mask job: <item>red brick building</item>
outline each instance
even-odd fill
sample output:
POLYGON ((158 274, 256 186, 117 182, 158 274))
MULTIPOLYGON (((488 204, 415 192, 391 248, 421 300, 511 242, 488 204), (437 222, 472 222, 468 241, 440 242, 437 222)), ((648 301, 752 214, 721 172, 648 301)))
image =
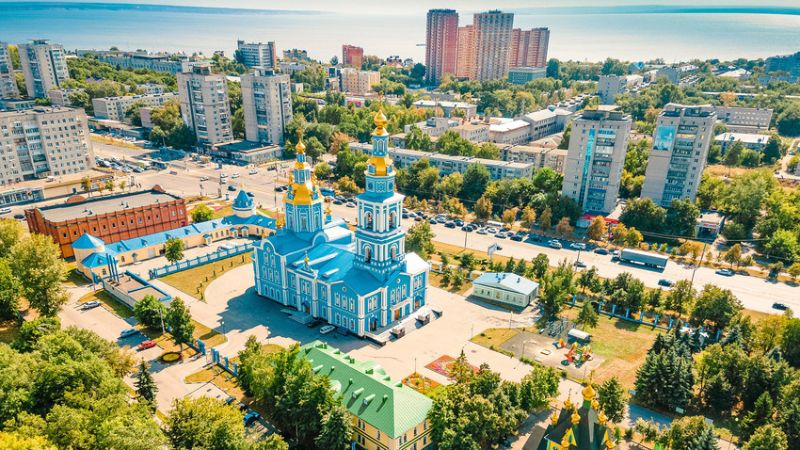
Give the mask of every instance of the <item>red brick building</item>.
POLYGON ((88 233, 110 243, 186 226, 188 222, 185 201, 181 198, 165 192, 158 185, 151 190, 121 194, 92 199, 86 199, 80 196, 72 197, 67 203, 25 210, 26 219, 30 232, 50 235, 60 247, 62 256, 66 258, 74 256, 71 244, 84 234, 88 233))
POLYGON ((342 46, 342 60, 341 64, 344 66, 355 67, 353 68, 361 69, 363 61, 364 56, 364 52, 363 48, 347 44, 342 46))

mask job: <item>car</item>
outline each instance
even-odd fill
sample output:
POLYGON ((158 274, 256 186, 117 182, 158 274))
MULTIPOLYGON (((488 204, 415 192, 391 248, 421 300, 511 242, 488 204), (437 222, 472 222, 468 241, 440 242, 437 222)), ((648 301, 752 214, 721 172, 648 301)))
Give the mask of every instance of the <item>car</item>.
POLYGON ((414 216, 414 220, 417 222, 419 222, 423 220, 421 216, 414 216))
POLYGON ((497 250, 499 251, 503 250, 502 244, 501 246, 499 243, 495 243, 496 249, 497 250))
POLYGON ((485 235, 488 234, 487 230, 484 228, 480 228, 477 230, 477 234, 485 235))
POLYGON ((563 247, 560 241, 554 239, 547 242, 548 246, 555 249, 562 249, 563 247))
POLYGON ((715 273, 719 275, 726 276, 730 277, 735 275, 735 273, 733 270, 729 269, 720 269, 715 272, 715 273))
POLYGON ((603 248, 596 248, 594 251, 594 253, 601 255, 608 255, 609 253, 609 251, 607 249, 603 248))
POLYGON ((580 261, 579 260, 574 262, 574 266, 580 268, 586 268, 587 266, 586 262, 580 261))
MULTIPOLYGON (((169 171, 169 174, 173 175, 177 175, 178 173, 178 172, 174 170, 170 170, 172 171, 169 171)), ((118 167, 114 167, 118 169, 120 168, 118 167)))
POLYGON ((0 214, 8 214, 12 212, 11 208, 5 207, 0 209, 0 214))
POLYGON ((670 280, 666 279, 659 279, 658 281, 658 285, 661 286, 668 287, 672 287, 674 284, 674 282, 670 280))
POLYGON ((96 301, 90 301, 82 304, 81 307, 82 310, 87 310, 95 308, 101 306, 101 302, 94 300, 96 301))
POLYGON ((409 218, 409 214, 407 212, 403 212, 402 214, 402 218, 405 219, 409 218))
POLYGON ((494 234, 498 232, 497 228, 491 227, 487 227, 489 228, 486 228, 487 233, 494 234))
POLYGON ((317 318, 313 318, 308 322, 306 324, 308 328, 315 328, 323 323, 322 320, 321 320, 317 318))
POLYGON ((201 178, 200 176, 200 181, 202 182, 210 180, 208 176, 202 176, 201 178))
POLYGON ((226 179, 221 179, 219 184, 226 185, 228 184, 228 180, 226 179))
POLYGON ((435 224, 434 225, 439 223, 439 221, 435 218, 433 218, 429 220, 430 225, 431 224, 435 224))
POLYGON ((621 253, 620 251, 621 250, 615 249, 610 251, 611 255, 616 256, 614 257, 619 257, 621 253))
POLYGON ((237 172, 238 173, 233 173, 231 176, 231 178, 239 178, 240 174, 237 172))
POLYGON ((499 239, 505 239, 509 236, 507 232, 499 232, 497 233, 496 233, 495 237, 499 239))
POLYGON ((254 175, 258 173, 258 170, 256 169, 252 169, 247 173, 250 175, 254 175))
POLYGON ((227 178, 228 176, 227 174, 223 172, 224 173, 220 173, 219 176, 221 178, 227 178))
POLYGON ((456 223, 452 221, 449 221, 444 224, 445 227, 453 229, 454 228, 456 228, 456 223))
POLYGON ((261 416, 258 412, 254 411, 250 410, 252 411, 248 411, 244 416, 243 419, 245 426, 249 427, 261 418, 261 416))
POLYGON ((511 236, 510 239, 514 241, 521 242, 524 238, 524 236, 519 234, 515 234, 511 236))
POLYGON ((340 205, 344 204, 344 202, 338 199, 334 199, 332 203, 336 205, 340 205))
POLYGON ((456 218, 455 223, 458 227, 464 226, 465 222, 461 219, 457 219, 456 218))
POLYGON ((142 342, 137 346, 138 351, 139 350, 144 350, 155 347, 157 343, 153 340, 146 340, 142 342))
POLYGON ((15 219, 20 220, 24 220, 25 218, 24 214, 16 214, 12 217, 15 219))
POLYGON ((471 232, 475 230, 471 227, 467 226, 462 226, 460 229, 462 230, 460 231, 471 232))
POLYGON ((254 194, 251 192, 246 192, 246 195, 251 198, 254 198, 254 194))
POLYGON ((574 242, 570 244, 570 248, 577 250, 586 250, 586 244, 584 243, 578 242, 574 242))
POLYGON ((784 311, 788 309, 788 306, 782 303, 775 302, 772 306, 773 309, 784 311))
POLYGON ((120 336, 120 338, 126 338, 134 335, 139 333, 138 329, 133 328, 129 328, 121 331, 120 336))
POLYGON ((321 327, 319 332, 321 333, 319 334, 325 335, 333 332, 334 330, 335 332, 336 327, 332 325, 326 325, 322 327, 321 327))
POLYGON ((352 202, 347 202, 345 205, 346 207, 351 208, 355 208, 356 206, 356 204, 352 202))

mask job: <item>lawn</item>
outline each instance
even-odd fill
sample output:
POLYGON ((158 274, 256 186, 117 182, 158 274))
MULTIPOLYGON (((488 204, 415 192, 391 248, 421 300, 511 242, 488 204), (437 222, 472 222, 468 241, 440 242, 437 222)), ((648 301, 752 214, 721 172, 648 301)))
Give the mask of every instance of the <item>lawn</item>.
POLYGON ((216 365, 212 365, 185 377, 185 382, 190 383, 206 383, 210 382, 228 394, 239 399, 244 399, 245 395, 242 389, 239 387, 237 379, 233 375, 216 365))
POLYGON ((520 333, 522 330, 515 328, 490 328, 471 338, 470 341, 479 345, 489 348, 493 346, 496 348, 500 348, 500 346, 520 333))
POLYGON ((472 283, 466 280, 463 283, 460 289, 456 290, 451 286, 444 287, 442 284, 442 275, 438 273, 434 272, 430 272, 429 277, 429 281, 432 286, 446 290, 450 292, 457 293, 463 295, 472 285, 472 283))
POLYGON ((212 263, 185 270, 160 278, 160 280, 200 300, 205 301, 204 293, 207 286, 214 280, 223 274, 227 271, 252 262, 252 256, 249 252, 244 254, 235 256, 212 263))
MULTIPOLYGON (((227 341, 224 335, 193 319, 192 320, 194 327, 193 338, 204 341, 207 349, 217 346, 227 341)), ((139 325, 137 328, 151 340, 155 341, 157 345, 167 352, 173 351, 177 352, 180 346, 174 342, 170 333, 161 333, 160 329, 152 329, 139 325)), ((184 349, 183 353, 184 357, 191 357, 197 353, 187 345, 183 345, 184 349)))
POLYGON ((402 383, 419 392, 431 398, 435 397, 437 393, 443 390, 444 386, 432 379, 426 377, 418 373, 414 373, 402 379, 402 383))
POLYGON ((92 292, 85 295, 78 300, 78 304, 82 304, 96 300, 101 302, 104 307, 116 315, 122 318, 127 318, 133 316, 133 311, 125 304, 119 301, 102 289, 92 292))
POLYGON ((90 282, 85 278, 83 274, 73 268, 68 271, 66 279, 64 280, 64 284, 70 287, 74 287, 84 285, 90 282))
MULTIPOLYGON (((600 383, 616 375, 625 387, 633 387, 636 375, 636 371, 643 362, 656 336, 663 331, 649 326, 601 315, 598 322, 598 326, 587 331, 592 334, 591 348, 593 353, 603 357, 605 361, 597 370, 595 374, 595 380, 600 383)), ((562 316, 574 320, 579 312, 579 308, 568 308, 563 311, 562 316)))

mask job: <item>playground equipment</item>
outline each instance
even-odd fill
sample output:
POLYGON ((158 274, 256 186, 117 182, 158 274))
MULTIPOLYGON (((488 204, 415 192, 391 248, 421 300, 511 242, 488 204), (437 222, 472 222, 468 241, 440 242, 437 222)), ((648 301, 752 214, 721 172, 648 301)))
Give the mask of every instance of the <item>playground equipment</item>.
POLYGON ((591 345, 589 344, 582 346, 577 343, 578 342, 573 342, 570 347, 569 351, 565 355, 567 363, 566 365, 575 364, 578 369, 586 362, 592 359, 591 350, 591 345))

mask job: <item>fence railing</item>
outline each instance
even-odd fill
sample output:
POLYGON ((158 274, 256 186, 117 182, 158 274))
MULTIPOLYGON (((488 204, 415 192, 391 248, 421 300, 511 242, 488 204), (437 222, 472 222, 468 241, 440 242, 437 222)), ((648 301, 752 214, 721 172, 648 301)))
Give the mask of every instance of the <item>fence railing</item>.
POLYGON ((253 243, 248 242, 230 247, 221 247, 217 250, 213 252, 190 259, 184 260, 149 270, 149 275, 150 279, 158 278, 178 272, 218 261, 229 257, 236 256, 249 251, 253 250, 253 243))

